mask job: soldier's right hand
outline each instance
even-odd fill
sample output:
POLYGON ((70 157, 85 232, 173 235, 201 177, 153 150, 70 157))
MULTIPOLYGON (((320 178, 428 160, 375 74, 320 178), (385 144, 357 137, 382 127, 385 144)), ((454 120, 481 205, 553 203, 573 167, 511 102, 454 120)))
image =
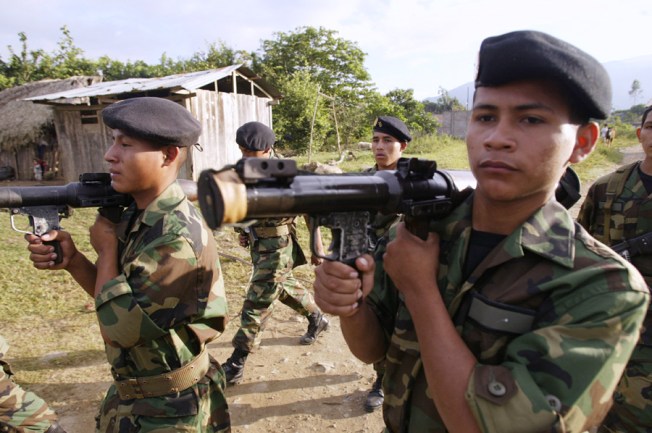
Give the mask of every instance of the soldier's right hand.
POLYGON ((54 270, 66 268, 77 251, 73 241, 69 233, 65 231, 52 230, 40 237, 32 234, 26 234, 25 237, 28 243, 27 249, 31 252, 29 257, 32 262, 34 267, 38 269, 47 269, 54 270), (61 263, 55 263, 57 256, 55 252, 55 247, 44 243, 51 241, 58 241, 62 257, 61 263))
POLYGON ((314 270, 316 277, 314 283, 315 301, 322 311, 331 314, 347 317, 356 314, 364 298, 371 290, 373 286, 373 278, 375 263, 371 255, 366 254, 356 259, 356 269, 340 262, 326 260, 314 270))

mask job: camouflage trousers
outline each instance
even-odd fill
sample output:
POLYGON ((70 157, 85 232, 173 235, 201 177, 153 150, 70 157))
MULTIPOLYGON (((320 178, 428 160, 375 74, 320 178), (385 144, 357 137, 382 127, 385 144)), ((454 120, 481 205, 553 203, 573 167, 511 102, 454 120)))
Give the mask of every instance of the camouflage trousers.
POLYGON ((45 432, 57 419, 56 415, 43 400, 30 391, 26 391, 14 382, 11 377, 9 368, 7 364, 0 361, 0 427, 4 424, 8 425, 16 429, 16 431, 33 432, 45 432))
POLYGON ((195 385, 188 391, 163 397, 126 400, 120 400, 114 384, 110 387, 97 415, 95 433, 174 433, 178 432, 195 433, 231 433, 229 409, 224 392, 226 384, 223 370, 217 361, 211 358, 211 365, 207 374, 195 385))
POLYGON ((602 425, 598 431, 602 433, 652 433, 652 347, 638 345, 635 350, 619 383, 613 398, 613 406, 602 425))
POLYGON ((250 352, 259 346, 266 324, 274 309, 274 302, 278 300, 305 317, 318 310, 311 292, 306 289, 293 275, 294 258, 293 245, 288 235, 277 238, 265 239, 258 239, 251 248, 251 255, 254 266, 246 296, 241 313, 240 327, 233 338, 232 343, 235 348, 245 351, 250 352), (287 237, 288 242, 277 243, 287 237))

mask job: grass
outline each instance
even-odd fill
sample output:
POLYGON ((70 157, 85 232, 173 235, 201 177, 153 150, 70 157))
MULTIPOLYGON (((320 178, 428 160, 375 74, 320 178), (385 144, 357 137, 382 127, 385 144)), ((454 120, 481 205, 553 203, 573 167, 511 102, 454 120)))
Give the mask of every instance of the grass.
MULTIPOLYGON (((53 373, 62 366, 104 363, 103 347, 94 315, 83 307, 90 299, 65 271, 39 271, 32 267, 22 234, 13 231, 10 226, 8 213, 0 212, 0 237, 6 241, 0 251, 0 312, 3 322, 2 334, 10 343, 9 361, 16 363, 19 381, 23 383, 46 383, 53 373)), ((237 236, 231 228, 225 228, 215 233, 221 258, 230 308, 230 319, 236 320, 244 297, 251 269, 248 251, 238 245, 237 236)), ((403 155, 436 160, 441 169, 468 169, 465 146, 462 140, 443 137, 416 139, 403 155)), ((600 145, 591 157, 575 167, 583 183, 590 182, 599 174, 617 165, 620 160, 619 148, 637 144, 636 138, 620 136, 610 149, 600 145)), ((93 261, 94 257, 88 238, 88 228, 94 220, 96 209, 76 209, 71 217, 62 221, 62 226, 72 234, 80 250, 86 252, 93 261)), ((356 157, 343 162, 340 167, 349 172, 360 171, 373 165, 371 151, 351 150, 356 157)), ((296 276, 308 287, 312 287, 312 270, 309 265, 296 268, 296 276)), ((299 238, 308 256, 308 233, 303 219, 299 219, 299 238)), ((325 153, 314 154, 312 160, 324 163, 339 159, 339 153, 325 153)), ((307 162, 309 158, 305 155, 296 157, 299 164, 307 162)))

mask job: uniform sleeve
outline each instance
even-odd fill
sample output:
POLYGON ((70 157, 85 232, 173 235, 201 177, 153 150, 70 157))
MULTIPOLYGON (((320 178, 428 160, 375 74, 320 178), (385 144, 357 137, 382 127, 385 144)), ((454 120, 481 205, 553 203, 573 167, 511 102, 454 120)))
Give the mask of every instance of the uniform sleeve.
POLYGON ((142 251, 135 259, 131 260, 121 275, 105 284, 95 301, 100 326, 104 336, 115 346, 127 348, 155 339, 166 334, 166 330, 179 324, 190 321, 202 308, 200 300, 204 298, 198 293, 199 281, 206 276, 203 269, 198 268, 194 250, 186 238, 173 235, 164 235, 142 251))
POLYGON ((636 275, 630 275, 630 290, 610 291, 605 285, 613 284, 619 287, 627 281, 627 272, 621 270, 619 275, 602 269, 604 275, 598 275, 595 268, 584 281, 585 285, 572 291, 572 296, 554 300, 554 310, 559 319, 552 323, 518 337, 509 344, 504 362, 499 365, 477 365, 468 384, 466 398, 483 431, 500 433, 549 431, 556 432, 583 432, 592 426, 598 425, 611 406, 611 397, 636 343, 649 300, 649 292, 636 275))
POLYGON ((47 405, 42 399, 33 393, 25 390, 15 383, 4 369, 5 365, 0 360, 0 431, 2 431, 2 422, 17 428, 22 432, 24 427, 26 431, 45 431, 57 420, 57 416, 47 405))
POLYGON ((578 223, 583 226, 587 230, 589 230, 592 223, 594 212, 595 201, 594 197, 595 193, 595 189, 594 184, 588 191, 585 199, 580 208, 577 219, 578 223))

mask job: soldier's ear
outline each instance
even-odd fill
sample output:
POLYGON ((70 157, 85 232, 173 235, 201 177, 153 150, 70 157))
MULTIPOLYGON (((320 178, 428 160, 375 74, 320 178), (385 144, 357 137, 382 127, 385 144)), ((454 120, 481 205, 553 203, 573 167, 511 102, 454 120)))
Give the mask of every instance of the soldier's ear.
POLYGON ((168 165, 175 161, 179 155, 180 151, 178 147, 176 146, 170 145, 162 149, 163 157, 163 165, 168 165))
POLYGON ((598 124, 594 122, 588 122, 580 126, 579 125, 576 135, 575 145, 569 160, 570 163, 576 163, 580 162, 590 155, 596 145, 600 132, 598 124))

